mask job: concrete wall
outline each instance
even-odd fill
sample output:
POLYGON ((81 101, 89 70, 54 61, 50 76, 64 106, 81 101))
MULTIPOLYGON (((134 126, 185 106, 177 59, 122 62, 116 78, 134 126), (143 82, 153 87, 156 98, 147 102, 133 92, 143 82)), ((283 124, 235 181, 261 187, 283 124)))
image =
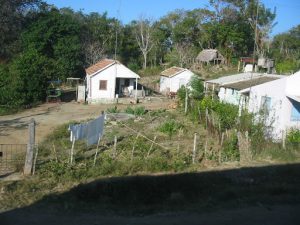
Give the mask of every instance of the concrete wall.
POLYGON ((285 93, 286 78, 281 79, 270 82, 252 87, 249 99, 248 111, 255 113, 259 113, 261 109, 262 97, 271 97, 270 111, 266 119, 266 125, 271 127, 271 136, 275 139, 279 139, 282 137, 282 133, 285 129, 285 125, 287 124, 287 116, 290 110, 289 101, 286 96, 285 93))
POLYGON ((221 87, 219 91, 218 96, 221 102, 223 102, 233 104, 238 106, 240 101, 241 95, 239 92, 239 91, 229 88, 221 87))
POLYGON ((121 78, 131 78, 129 88, 128 86, 129 91, 131 91, 135 88, 134 86, 134 82, 136 78, 139 78, 139 76, 121 64, 115 64, 91 76, 87 76, 87 100, 90 102, 100 102, 112 100, 115 98, 116 77, 121 78), (105 90, 99 90, 100 79, 101 80, 107 80, 107 89, 105 90))

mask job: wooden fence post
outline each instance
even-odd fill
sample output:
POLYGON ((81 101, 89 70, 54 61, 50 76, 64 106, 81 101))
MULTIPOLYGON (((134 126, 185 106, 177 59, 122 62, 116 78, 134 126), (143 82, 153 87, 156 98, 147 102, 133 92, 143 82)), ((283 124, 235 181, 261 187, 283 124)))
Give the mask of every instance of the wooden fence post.
POLYGON ((131 162, 133 160, 135 148, 136 142, 137 142, 140 135, 140 133, 138 133, 136 137, 135 141, 132 148, 131 157, 131 162))
POLYGON ((185 114, 187 114, 188 108, 188 93, 187 86, 184 88, 186 89, 185 98, 185 114))
POLYGON ((33 162, 34 151, 35 143, 35 123, 34 119, 31 119, 29 125, 28 129, 29 133, 29 140, 28 142, 26 155, 24 169, 24 175, 30 175, 32 174, 33 162))
POLYGON ((114 160, 115 159, 117 155, 117 136, 114 136, 114 142, 113 155, 114 160))
POLYGON ((282 148, 285 149, 286 149, 286 132, 284 129, 282 132, 282 148))
POLYGON ((192 162, 194 165, 196 156, 196 151, 197 137, 197 133, 195 133, 194 136, 194 142, 193 151, 192 162))
POLYGON ((205 117, 206 115, 205 119, 206 117, 205 123, 206 121, 206 130, 208 130, 208 108, 206 108, 205 111, 205 117))

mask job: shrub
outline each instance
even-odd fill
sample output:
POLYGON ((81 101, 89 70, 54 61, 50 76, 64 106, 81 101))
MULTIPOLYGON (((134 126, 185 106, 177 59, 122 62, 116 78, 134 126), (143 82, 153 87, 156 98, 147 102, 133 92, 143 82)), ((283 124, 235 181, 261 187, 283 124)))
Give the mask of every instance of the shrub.
POLYGON ((221 127, 222 130, 229 129, 233 128, 236 124, 236 119, 238 116, 238 107, 234 105, 226 103, 223 103, 216 100, 212 100, 209 96, 200 101, 200 109, 205 111, 207 108, 210 112, 211 111, 215 112, 219 120, 221 127))
POLYGON ((146 112, 145 107, 143 106, 139 106, 141 107, 136 107, 134 110, 134 114, 138 116, 141 116, 145 114, 146 112))
POLYGON ((172 119, 173 120, 169 120, 165 122, 159 127, 159 131, 163 133, 165 133, 169 136, 170 140, 171 138, 178 130, 183 128, 184 126, 182 124, 178 123, 174 120, 172 119))
POLYGON ((234 135, 229 138, 229 139, 224 142, 222 154, 222 159, 225 161, 238 161, 240 157, 239 153, 238 144, 238 139, 236 135, 234 135))
POLYGON ((134 114, 135 113, 134 109, 130 106, 129 106, 125 109, 125 113, 130 114, 134 114))
POLYGON ((108 113, 118 113, 121 111, 119 110, 118 110, 117 106, 115 106, 110 108, 109 108, 105 111, 108 113))
POLYGON ((177 94, 177 96, 181 104, 183 104, 185 100, 186 92, 186 88, 183 86, 182 86, 178 89, 177 94))
POLYGON ((291 129, 290 129, 287 135, 287 139, 288 143, 291 143, 293 145, 299 145, 300 143, 300 130, 298 129, 293 128, 291 129))
POLYGON ((191 78, 190 82, 191 92, 190 90, 191 94, 191 97, 195 99, 202 99, 204 95, 204 88, 203 83, 198 76, 195 75, 191 78))
POLYGON ((137 116, 141 116, 145 114, 146 112, 145 107, 143 106, 141 106, 133 108, 129 106, 125 109, 125 113, 132 114, 137 116))

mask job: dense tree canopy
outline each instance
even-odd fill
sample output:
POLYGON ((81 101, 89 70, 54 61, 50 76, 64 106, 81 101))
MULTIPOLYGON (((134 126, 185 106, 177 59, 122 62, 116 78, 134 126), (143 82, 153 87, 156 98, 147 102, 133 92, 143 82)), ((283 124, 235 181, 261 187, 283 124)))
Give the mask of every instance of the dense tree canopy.
POLYGON ((232 58, 237 58, 243 56, 252 56, 254 47, 258 55, 272 56, 280 63, 290 58, 294 66, 299 64, 299 26, 286 33, 277 35, 271 46, 269 35, 271 30, 274 25, 275 13, 256 0, 210 0, 210 7, 191 10, 176 10, 155 21, 148 18, 137 20, 125 25, 115 18, 111 18, 106 14, 92 13, 86 14, 81 11, 76 12, 69 8, 58 9, 39 0, 0 0, 1 7, 0 12, 0 105, 24 105, 44 99, 49 80, 58 79, 65 80, 66 77, 84 77, 84 68, 106 57, 112 58, 116 57, 129 67, 136 71, 142 68, 164 65, 174 65, 188 67, 192 65, 193 60, 202 49, 209 48, 217 48, 225 57, 228 64, 232 58))

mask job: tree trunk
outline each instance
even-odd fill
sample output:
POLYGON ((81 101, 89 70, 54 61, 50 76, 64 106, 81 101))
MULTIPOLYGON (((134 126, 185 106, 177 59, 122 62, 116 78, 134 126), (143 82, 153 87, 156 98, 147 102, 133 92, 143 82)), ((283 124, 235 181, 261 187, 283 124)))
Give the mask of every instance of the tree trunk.
POLYGON ((147 67, 147 53, 143 53, 144 58, 143 69, 146 69, 147 67))

